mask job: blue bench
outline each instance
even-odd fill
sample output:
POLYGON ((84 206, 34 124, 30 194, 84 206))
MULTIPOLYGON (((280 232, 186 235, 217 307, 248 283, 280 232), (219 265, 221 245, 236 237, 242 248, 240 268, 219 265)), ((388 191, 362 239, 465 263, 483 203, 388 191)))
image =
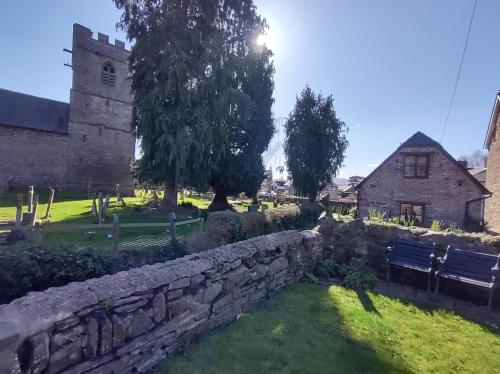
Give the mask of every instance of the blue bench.
POLYGON ((434 269, 435 247, 435 243, 428 244, 409 240, 395 239, 392 246, 387 247, 387 263, 388 267, 387 272, 387 281, 390 282, 391 274, 391 267, 396 266, 418 271, 423 272, 428 274, 427 291, 430 291, 431 287, 431 282, 434 269))
POLYGON ((435 290, 436 295, 439 291, 440 279, 444 278, 489 289, 488 309, 491 309, 493 300, 494 291, 500 284, 499 263, 500 265, 500 254, 498 256, 456 249, 449 246, 443 259, 438 258, 438 271, 436 272, 437 282, 435 290))

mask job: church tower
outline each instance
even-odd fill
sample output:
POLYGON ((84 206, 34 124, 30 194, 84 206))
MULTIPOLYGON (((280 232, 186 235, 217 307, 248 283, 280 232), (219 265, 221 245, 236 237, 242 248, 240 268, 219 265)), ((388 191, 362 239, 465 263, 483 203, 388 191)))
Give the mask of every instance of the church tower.
POLYGON ((133 98, 130 93, 130 87, 127 79, 129 51, 126 50, 124 42, 116 40, 110 45, 109 36, 99 33, 97 39, 93 39, 91 30, 76 23, 73 28, 72 62, 73 78, 70 100, 70 110, 68 134, 68 150, 66 160, 66 182, 68 186, 83 187, 90 185, 93 189, 114 190, 115 184, 120 184, 125 191, 134 188, 130 172, 130 165, 134 158, 135 146, 135 138, 131 130, 132 104, 133 98))

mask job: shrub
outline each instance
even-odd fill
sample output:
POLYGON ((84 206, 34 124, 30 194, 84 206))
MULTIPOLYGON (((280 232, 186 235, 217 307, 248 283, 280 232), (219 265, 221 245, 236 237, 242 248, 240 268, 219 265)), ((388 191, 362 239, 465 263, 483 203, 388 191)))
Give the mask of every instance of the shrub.
POLYGON ((341 279, 343 283, 346 287, 358 290, 365 289, 372 289, 375 285, 377 281, 377 277, 375 271, 364 263, 360 258, 352 258, 348 264, 340 264, 331 259, 325 259, 320 262, 315 270, 315 275, 322 277, 333 277, 341 279))
POLYGON ((299 206, 292 204, 286 204, 273 208, 269 213, 269 220, 273 231, 287 230, 292 229, 298 227, 298 222, 300 213, 299 206))
POLYGON ((383 221, 386 215, 386 212, 380 211, 373 208, 369 208, 368 211, 369 219, 373 221, 383 221))
POLYGON ((240 214, 232 211, 219 211, 209 214, 208 218, 207 218, 204 231, 208 232, 210 236, 212 236, 214 240, 219 241, 223 244, 232 243, 244 239, 243 229, 240 220, 240 214))
POLYGON ((464 231, 458 224, 454 222, 448 227, 447 231, 453 233, 457 234, 461 234, 465 232, 464 231))
POLYGON ((307 202, 300 205, 299 210, 300 211, 299 216, 299 225, 306 225, 316 223, 321 214, 324 209, 323 206, 318 203, 307 202))
POLYGON ((404 217, 401 221, 400 219, 400 224, 405 227, 410 228, 408 227, 413 227, 415 224, 415 219, 410 217, 404 217))
POLYGON ((268 223, 264 214, 257 212, 246 212, 241 214, 240 215, 240 222, 244 238, 247 239, 269 233, 270 231, 269 223, 268 223))
POLYGON ((61 286, 74 281, 82 281, 149 264, 164 262, 184 255, 184 249, 179 242, 175 241, 167 246, 113 251, 88 248, 81 248, 57 246, 53 247, 31 246, 4 246, 0 252, 0 303, 6 303, 31 291, 41 291, 50 287, 61 286))
POLYGON ((368 289, 372 289, 376 286, 377 278, 375 271, 370 267, 365 264, 361 259, 353 258, 348 265, 344 266, 342 270, 344 274, 343 283, 345 287, 354 289, 359 290, 368 289))
POLYGON ((430 229, 432 231, 439 232, 444 231, 444 226, 445 226, 443 221, 439 220, 433 220, 430 229))

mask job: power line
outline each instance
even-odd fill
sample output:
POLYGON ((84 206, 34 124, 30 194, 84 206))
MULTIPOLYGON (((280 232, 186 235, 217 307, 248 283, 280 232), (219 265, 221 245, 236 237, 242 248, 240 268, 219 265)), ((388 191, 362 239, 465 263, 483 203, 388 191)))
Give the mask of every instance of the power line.
POLYGON ((460 77, 462 69, 463 63, 467 48, 474 17, 477 4, 477 0, 475 0, 470 21, 468 30, 464 47, 461 59, 457 76, 452 94, 447 114, 446 118, 441 135, 440 143, 442 143, 444 136, 448 123, 454 100, 457 87, 460 77))

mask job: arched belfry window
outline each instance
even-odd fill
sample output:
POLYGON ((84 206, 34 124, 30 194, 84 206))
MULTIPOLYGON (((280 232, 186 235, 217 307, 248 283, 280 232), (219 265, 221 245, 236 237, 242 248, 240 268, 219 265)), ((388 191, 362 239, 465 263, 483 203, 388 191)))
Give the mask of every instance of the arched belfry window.
POLYGON ((103 65, 101 73, 101 82, 104 84, 114 86, 115 84, 116 78, 116 74, 115 70, 113 66, 110 62, 108 62, 103 65))

